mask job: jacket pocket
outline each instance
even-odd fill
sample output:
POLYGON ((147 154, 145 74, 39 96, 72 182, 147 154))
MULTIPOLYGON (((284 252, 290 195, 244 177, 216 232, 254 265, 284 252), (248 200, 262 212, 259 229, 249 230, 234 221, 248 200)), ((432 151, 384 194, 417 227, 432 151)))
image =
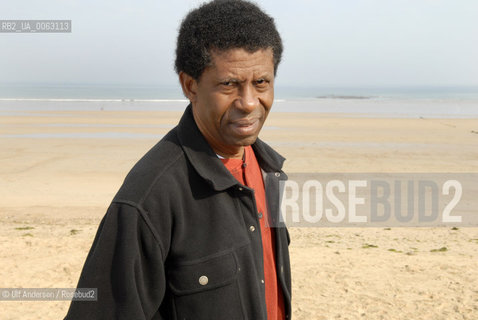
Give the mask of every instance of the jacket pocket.
POLYGON ((230 252, 221 255, 195 261, 190 263, 173 266, 171 266, 168 275, 169 287, 171 291, 176 315, 177 319, 243 319, 243 314, 241 298, 237 279, 239 268, 234 252, 230 252))

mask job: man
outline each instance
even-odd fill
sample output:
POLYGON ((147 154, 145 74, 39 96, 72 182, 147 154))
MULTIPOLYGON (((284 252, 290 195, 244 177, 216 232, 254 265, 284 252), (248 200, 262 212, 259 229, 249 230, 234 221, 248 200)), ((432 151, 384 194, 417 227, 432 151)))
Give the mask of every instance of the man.
POLYGON ((117 194, 101 223, 79 280, 78 288, 98 288, 98 302, 73 301, 65 319, 291 319, 291 284, 288 248, 289 238, 286 228, 279 223, 279 181, 286 178, 281 169, 284 159, 263 142, 257 138, 272 105, 274 79, 282 52, 282 42, 272 19, 250 2, 225 0, 207 3, 189 13, 182 23, 177 41, 176 68, 183 91, 190 103, 176 128, 172 130, 135 165, 117 194))

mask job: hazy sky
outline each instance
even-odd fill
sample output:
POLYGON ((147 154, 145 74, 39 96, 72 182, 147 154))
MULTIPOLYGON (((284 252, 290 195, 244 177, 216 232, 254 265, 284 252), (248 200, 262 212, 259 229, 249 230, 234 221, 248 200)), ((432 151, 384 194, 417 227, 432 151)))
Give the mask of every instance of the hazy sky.
MULTIPOLYGON (((447 85, 478 85, 478 0, 341 0, 295 1, 259 0, 258 4, 274 18, 283 39, 285 49, 276 84, 300 86, 344 86, 447 85)), ((0 83, 19 82, 44 83, 139 84, 150 85, 177 84, 177 78, 173 70, 175 40, 180 21, 188 11, 202 1, 122 0, 23 0, 0 1, 0 19, 72 19, 72 34, 18 34, 0 33, 0 83)))

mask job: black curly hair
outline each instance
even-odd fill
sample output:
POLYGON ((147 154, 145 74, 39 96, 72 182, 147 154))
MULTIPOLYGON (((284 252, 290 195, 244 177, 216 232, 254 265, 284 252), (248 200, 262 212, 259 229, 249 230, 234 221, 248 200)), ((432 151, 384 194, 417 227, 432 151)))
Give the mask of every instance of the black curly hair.
POLYGON ((273 53, 274 73, 276 73, 283 49, 282 42, 272 17, 263 12, 258 6, 250 2, 241 0, 214 0, 191 11, 184 19, 181 24, 177 40, 175 67, 176 73, 183 71, 198 81, 204 69, 211 64, 211 50, 226 50, 234 48, 242 48, 252 53, 258 50, 271 48, 273 53))

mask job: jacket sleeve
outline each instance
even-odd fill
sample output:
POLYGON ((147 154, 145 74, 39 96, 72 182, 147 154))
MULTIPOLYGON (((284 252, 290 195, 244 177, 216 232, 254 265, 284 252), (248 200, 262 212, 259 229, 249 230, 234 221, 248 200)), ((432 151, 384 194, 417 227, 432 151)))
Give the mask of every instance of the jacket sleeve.
POLYGON ((164 261, 159 240, 153 230, 146 215, 133 205, 122 203, 113 203, 109 208, 100 225, 82 271, 78 284, 78 288, 97 288, 97 301, 72 301, 69 311, 65 318, 69 320, 84 319, 92 320, 101 319, 151 319, 158 310, 165 293, 165 282, 164 261))

